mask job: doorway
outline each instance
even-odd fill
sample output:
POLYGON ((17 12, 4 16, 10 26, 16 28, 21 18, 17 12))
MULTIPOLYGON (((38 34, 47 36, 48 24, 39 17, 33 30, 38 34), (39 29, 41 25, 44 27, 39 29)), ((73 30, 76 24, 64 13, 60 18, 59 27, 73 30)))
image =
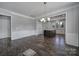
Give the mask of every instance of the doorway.
POLYGON ((11 44, 11 16, 0 15, 0 47, 6 48, 10 46, 11 44))

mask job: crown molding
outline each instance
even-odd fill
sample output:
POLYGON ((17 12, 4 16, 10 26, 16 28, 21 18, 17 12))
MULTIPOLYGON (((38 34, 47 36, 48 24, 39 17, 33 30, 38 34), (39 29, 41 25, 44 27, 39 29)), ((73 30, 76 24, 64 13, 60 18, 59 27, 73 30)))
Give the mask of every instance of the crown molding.
POLYGON ((34 18, 29 16, 23 15, 24 14, 14 12, 3 8, 0 8, 0 10, 6 11, 7 12, 13 15, 21 16, 22 17, 30 19, 36 19, 34 18))
POLYGON ((77 7, 79 6, 79 4, 65 8, 60 9, 56 11, 51 12, 40 16, 35 18, 38 19, 39 19, 43 17, 48 16, 54 15, 58 13, 63 14, 61 13, 66 13, 67 10, 72 8, 77 7))

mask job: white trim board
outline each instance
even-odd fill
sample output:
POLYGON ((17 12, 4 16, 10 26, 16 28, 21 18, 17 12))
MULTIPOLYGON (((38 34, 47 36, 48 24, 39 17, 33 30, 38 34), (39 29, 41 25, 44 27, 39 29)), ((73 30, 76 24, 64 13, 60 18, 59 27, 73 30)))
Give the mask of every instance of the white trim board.
POLYGON ((31 36, 40 34, 35 32, 37 31, 33 30, 28 30, 30 31, 26 30, 28 31, 18 31, 12 32, 11 36, 11 40, 21 39, 22 38, 31 36))
POLYGON ((11 37, 6 34, 4 34, 0 33, 0 39, 6 38, 9 37, 11 37))
MULTIPOLYGON (((28 16, 18 13, 5 9, 1 8, 0 9, 1 10, 5 11, 14 15, 20 16, 25 18, 34 19, 33 17, 28 16)), ((9 14, 9 16, 10 16, 10 15, 9 14)))
POLYGON ((76 33, 66 33, 66 44, 73 45, 73 46, 77 46, 78 48, 78 34, 76 33))

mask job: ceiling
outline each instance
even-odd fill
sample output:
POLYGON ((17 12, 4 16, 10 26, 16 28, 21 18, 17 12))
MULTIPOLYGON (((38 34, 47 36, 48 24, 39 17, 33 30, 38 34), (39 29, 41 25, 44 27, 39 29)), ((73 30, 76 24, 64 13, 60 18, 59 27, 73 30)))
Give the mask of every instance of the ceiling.
MULTIPOLYGON (((34 17, 38 17, 44 14, 44 10, 45 11, 43 2, 0 2, 0 8, 6 9, 14 12, 22 14, 27 16, 34 17)), ((75 5, 75 4, 79 4, 76 2, 47 2, 46 7, 46 11, 47 13, 55 11, 59 9, 64 8, 75 5)))

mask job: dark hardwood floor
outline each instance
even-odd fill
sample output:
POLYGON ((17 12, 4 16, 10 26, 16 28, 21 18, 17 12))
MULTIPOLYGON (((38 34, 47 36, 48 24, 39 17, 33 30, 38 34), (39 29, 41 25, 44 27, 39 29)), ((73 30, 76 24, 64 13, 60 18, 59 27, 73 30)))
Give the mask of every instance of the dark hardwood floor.
POLYGON ((9 45, 10 46, 6 46, 6 44, 4 44, 6 40, 4 39, 0 39, 0 55, 5 56, 18 56, 22 54, 22 52, 23 52, 28 49, 30 48, 36 51, 38 57, 39 56, 72 56, 79 55, 79 49, 78 51, 79 48, 74 48, 76 47, 69 46, 65 44, 65 36, 63 35, 56 35, 55 37, 51 38, 45 37, 42 35, 37 35, 39 36, 35 36, 27 37, 23 38, 11 41, 11 46, 9 45))

